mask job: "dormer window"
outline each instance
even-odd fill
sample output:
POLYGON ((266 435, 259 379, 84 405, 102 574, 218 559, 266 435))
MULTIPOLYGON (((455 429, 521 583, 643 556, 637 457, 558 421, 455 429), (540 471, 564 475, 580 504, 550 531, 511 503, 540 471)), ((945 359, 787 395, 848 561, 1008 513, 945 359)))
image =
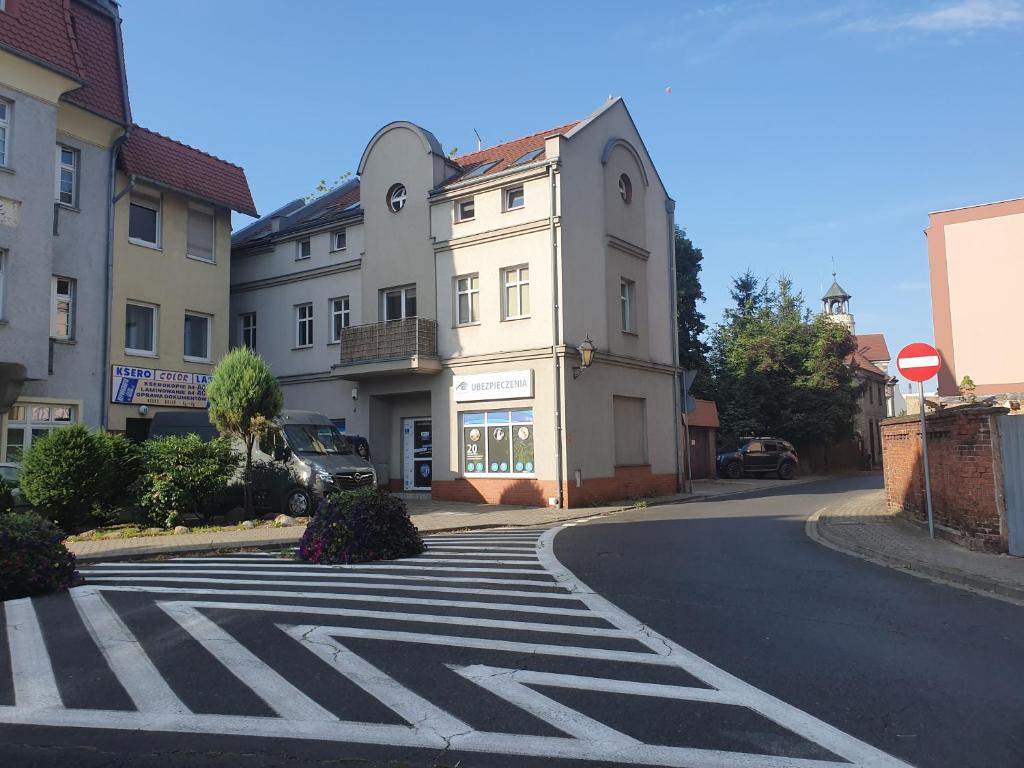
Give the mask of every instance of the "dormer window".
POLYGON ((471 220, 475 218, 475 202, 474 198, 468 198, 456 202, 456 221, 461 222, 471 220))
POLYGON ((387 195, 387 203, 390 210, 396 213, 402 210, 405 205, 407 197, 407 192, 405 186, 399 183, 391 186, 387 195))
POLYGON ((624 173, 620 175, 618 182, 618 187, 621 198, 627 205, 632 201, 632 186, 630 178, 624 173))
POLYGON ((504 190, 504 210, 509 211, 523 208, 525 204, 524 190, 521 185, 516 187, 508 188, 504 190))

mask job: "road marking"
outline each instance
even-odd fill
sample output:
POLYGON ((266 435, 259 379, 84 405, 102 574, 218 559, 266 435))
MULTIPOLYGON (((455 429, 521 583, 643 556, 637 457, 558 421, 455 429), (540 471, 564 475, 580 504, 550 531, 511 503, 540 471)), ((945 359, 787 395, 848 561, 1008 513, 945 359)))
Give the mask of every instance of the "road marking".
POLYGON ((90 635, 100 650, 108 665, 139 711, 147 713, 178 714, 191 712, 171 689, 132 633, 99 592, 85 587, 70 590, 73 602, 90 635))
POLYGON ((310 637, 308 633, 300 633, 293 627, 282 627, 284 631, 339 672, 418 729, 428 729, 440 735, 445 735, 473 730, 469 725, 422 698, 329 636, 321 635, 310 637))
MULTIPOLYGON (((455 566, 447 567, 436 565, 411 564, 357 564, 341 566, 317 566, 277 564, 271 566, 274 571, 288 573, 295 575, 299 573, 318 575, 325 573, 338 573, 348 571, 389 571, 393 570, 410 571, 437 572, 442 571, 472 573, 501 573, 547 575, 539 565, 531 568, 484 568, 455 566), (329 568, 329 571, 318 571, 317 568, 329 568)), ((102 571, 121 571, 176 570, 187 571, 200 568, 201 564, 197 563, 175 566, 172 562, 156 564, 133 564, 127 563, 109 564, 102 571)), ((268 564, 260 562, 258 567, 266 568, 268 564)), ((262 575, 276 575, 263 570, 262 575)), ((236 570, 235 573, 245 573, 246 571, 236 570)))
MULTIPOLYGON (((513 585, 519 586, 528 585, 553 588, 557 586, 551 579, 550 575, 541 571, 530 571, 539 575, 544 576, 544 580, 515 579, 421 576, 414 574, 383 574, 343 572, 313 573, 302 571, 287 571, 284 575, 293 576, 315 576, 319 579, 365 579, 414 581, 452 583, 513 585)), ((152 575, 172 573, 214 575, 244 575, 278 576, 281 572, 222 569, 165 569, 152 570, 152 575)), ((135 570, 105 569, 104 574, 112 573, 144 578, 148 573, 135 570)), ((90 575, 86 573, 87 582, 90 575)))
POLYGON ((135 585, 114 585, 100 584, 93 587, 102 591, 183 595, 247 596, 296 599, 306 599, 423 605, 427 606, 506 611, 580 617, 594 617, 589 609, 582 609, 493 602, 451 600, 350 593, 322 592, 306 592, 279 590, 268 590, 188 588, 135 585))
POLYGON ((46 648, 36 612, 30 598, 24 598, 4 603, 7 636, 13 676, 15 703, 21 709, 62 709, 64 705, 57 686, 51 661, 46 648))
MULTIPOLYGON (((486 596, 537 598, 547 600, 578 601, 575 596, 561 592, 472 588, 466 587, 448 587, 370 582, 342 581, 329 584, 328 586, 355 589, 398 591, 414 591, 435 593, 486 596)), ((132 586, 140 582, 224 584, 243 585, 264 585, 310 587, 310 580, 292 580, 241 579, 197 578, 166 576, 152 576, 131 574, 132 586)), ((119 576, 90 576, 88 584, 100 582, 123 582, 127 578, 119 576)), ((179 593, 190 590, 175 590, 179 593)), ((334 593, 315 593, 328 595, 334 593)), ((551 586, 548 582, 544 586, 551 586)))
POLYGON ((180 602, 158 603, 160 607, 232 673, 283 718, 293 720, 338 722, 338 718, 303 693, 242 645, 232 636, 192 606, 180 602))

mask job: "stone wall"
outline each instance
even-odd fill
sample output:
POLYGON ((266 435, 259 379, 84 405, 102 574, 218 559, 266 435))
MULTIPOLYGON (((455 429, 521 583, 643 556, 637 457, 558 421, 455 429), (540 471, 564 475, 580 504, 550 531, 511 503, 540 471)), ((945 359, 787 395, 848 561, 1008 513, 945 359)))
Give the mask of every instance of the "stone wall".
MULTIPOLYGON (((937 534, 973 549, 997 552, 1007 551, 1006 528, 1002 497, 999 440, 997 417, 1007 409, 987 408, 958 408, 941 411, 927 417, 928 448, 933 512, 937 534)), ((927 523, 927 514, 919 416, 908 416, 884 420, 881 425, 885 486, 888 507, 919 523, 927 523)))

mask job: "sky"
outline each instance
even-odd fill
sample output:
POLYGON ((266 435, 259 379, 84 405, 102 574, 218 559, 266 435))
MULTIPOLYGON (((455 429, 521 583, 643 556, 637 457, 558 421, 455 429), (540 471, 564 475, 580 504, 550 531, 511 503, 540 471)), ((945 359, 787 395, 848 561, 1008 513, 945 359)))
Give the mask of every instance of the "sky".
MULTIPOLYGON (((719 322, 733 277, 749 268, 761 276, 789 275, 815 310, 836 266, 860 333, 885 333, 892 355, 910 341, 933 341, 925 228, 931 211, 1024 197, 1024 0, 773 2, 766 0, 675 2, 470 2, 281 0, 121 0, 127 68, 134 121, 243 166, 261 214, 355 170, 365 145, 380 126, 402 118, 432 130, 446 150, 474 151, 476 128, 487 146, 583 118, 612 96, 623 96, 670 195, 677 201, 677 220, 704 254, 702 279, 708 324, 719 322)), ((250 220, 236 213, 236 228, 250 220)))

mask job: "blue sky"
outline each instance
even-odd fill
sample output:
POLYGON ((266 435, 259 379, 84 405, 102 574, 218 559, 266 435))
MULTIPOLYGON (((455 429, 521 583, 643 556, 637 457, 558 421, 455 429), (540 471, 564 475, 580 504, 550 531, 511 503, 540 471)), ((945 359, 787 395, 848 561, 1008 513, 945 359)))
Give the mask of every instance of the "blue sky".
POLYGON ((836 260, 841 284, 850 292, 859 332, 885 332, 892 354, 911 340, 932 340, 925 229, 928 211, 1024 196, 1024 0, 937 0, 930 2, 665 2, 631 3, 518 1, 512 6, 479 2, 331 2, 327 0, 179 0, 175 3, 123 0, 125 47, 135 121, 244 166, 261 213, 312 191, 319 180, 354 171, 366 143, 379 126, 396 119, 412 120, 432 130, 446 148, 475 149, 474 127, 489 145, 584 117, 612 94, 624 97, 671 195, 678 201, 677 218, 704 253, 705 315, 714 323, 728 300, 729 278, 749 267, 762 275, 789 274, 815 307, 836 260))

